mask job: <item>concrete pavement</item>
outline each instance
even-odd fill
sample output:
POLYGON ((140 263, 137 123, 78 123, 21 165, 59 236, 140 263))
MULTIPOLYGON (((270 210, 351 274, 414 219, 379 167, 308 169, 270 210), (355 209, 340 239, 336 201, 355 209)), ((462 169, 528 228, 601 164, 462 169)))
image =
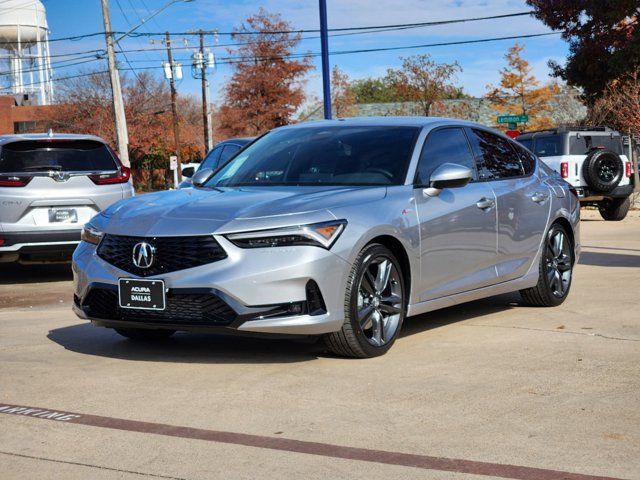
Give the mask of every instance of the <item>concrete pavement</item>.
POLYGON ((367 360, 345 360, 326 355, 321 344, 202 335, 179 335, 164 344, 139 345, 78 320, 70 311, 70 277, 65 267, 0 267, 0 405, 16 405, 105 417, 102 427, 88 417, 86 425, 22 415, 0 413, 0 478, 144 478, 361 478, 482 479, 499 477, 441 470, 433 458, 449 459, 478 473, 486 465, 503 478, 572 478, 557 471, 586 475, 630 479, 640 479, 640 325, 637 303, 640 286, 640 212, 634 210, 624 222, 602 222, 596 212, 584 211, 582 226, 583 255, 575 273, 571 296, 560 308, 540 309, 519 306, 519 294, 499 296, 406 320, 404 335, 385 357, 367 360), (290 450, 315 442, 307 453, 274 449, 275 439, 295 440, 290 450), (160 424, 153 433, 131 430, 125 420, 160 424), (246 446, 234 441, 242 434, 253 435, 262 446, 246 446), (397 464, 404 454, 413 454, 423 467, 397 464), (369 460, 338 458, 348 447, 369 460), (193 428, 173 432, 167 425, 193 428))

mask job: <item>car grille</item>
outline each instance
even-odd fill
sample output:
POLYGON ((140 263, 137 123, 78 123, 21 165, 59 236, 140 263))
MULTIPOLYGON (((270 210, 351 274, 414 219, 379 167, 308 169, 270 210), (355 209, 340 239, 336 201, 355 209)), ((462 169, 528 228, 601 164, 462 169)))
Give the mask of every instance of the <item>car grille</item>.
POLYGON ((100 244, 97 251, 98 256, 107 262, 123 270, 142 277, 162 274, 212 263, 228 257, 224 250, 212 236, 172 237, 132 237, 106 234, 100 244), (136 267, 133 262, 133 247, 140 242, 147 242, 155 248, 154 260, 151 266, 145 269, 136 267))
POLYGON ((124 309, 119 306, 117 290, 93 288, 88 294, 82 304, 83 309, 90 317, 108 320, 119 320, 158 323, 163 323, 191 325, 210 325, 225 326, 231 324, 237 317, 235 311, 216 295, 211 293, 197 294, 175 294, 170 291, 167 295, 165 310, 159 311, 154 310, 124 309))

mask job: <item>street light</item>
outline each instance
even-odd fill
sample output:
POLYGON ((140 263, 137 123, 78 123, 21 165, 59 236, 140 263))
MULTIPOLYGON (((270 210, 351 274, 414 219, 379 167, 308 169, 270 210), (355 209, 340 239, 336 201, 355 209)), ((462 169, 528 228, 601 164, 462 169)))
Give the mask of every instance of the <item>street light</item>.
POLYGON ((326 0, 319 0, 320 29, 321 47, 321 59, 322 69, 323 91, 324 118, 329 120, 332 118, 331 105, 330 82, 329 60, 328 43, 328 32, 327 13, 326 0))

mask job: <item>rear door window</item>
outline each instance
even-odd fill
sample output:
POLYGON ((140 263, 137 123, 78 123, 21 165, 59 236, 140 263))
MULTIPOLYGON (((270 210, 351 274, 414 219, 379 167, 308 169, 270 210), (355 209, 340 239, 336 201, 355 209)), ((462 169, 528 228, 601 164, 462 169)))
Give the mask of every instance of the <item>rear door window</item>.
POLYGON ((433 131, 429 134, 425 142, 420 159, 416 175, 416 181, 421 185, 428 185, 430 176, 436 168, 445 163, 451 163, 464 166, 474 171, 474 162, 472 153, 464 131, 460 128, 444 128, 433 131))
POLYGON ((524 175, 531 175, 535 170, 537 159, 530 151, 522 148, 516 144, 513 145, 517 152, 520 158, 524 173, 524 175))
POLYGON ((580 136, 571 136, 569 142, 570 155, 585 155, 594 149, 604 149, 612 151, 618 155, 622 154, 622 140, 620 136, 611 137, 610 135, 584 135, 580 134, 580 136))
POLYGON ((0 173, 17 172, 46 172, 51 170, 69 172, 113 171, 119 167, 108 146, 100 142, 88 140, 47 140, 45 141, 18 141, 3 145, 0 150, 0 173))
POLYGON ((519 156, 509 141, 492 133, 482 130, 471 129, 471 140, 477 159, 478 175, 481 180, 488 180, 510 178, 524 175, 524 170, 519 156))

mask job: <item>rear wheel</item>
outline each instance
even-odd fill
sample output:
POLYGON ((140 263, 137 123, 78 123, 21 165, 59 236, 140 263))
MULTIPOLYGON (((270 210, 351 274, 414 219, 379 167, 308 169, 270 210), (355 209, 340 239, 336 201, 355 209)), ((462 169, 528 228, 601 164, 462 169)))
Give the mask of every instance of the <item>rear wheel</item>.
POLYGON ((116 328, 115 331, 121 335, 132 340, 141 341, 150 341, 148 342, 163 340, 169 338, 176 332, 175 330, 130 328, 116 328))
POLYGON ((360 358, 367 358, 382 355, 390 349, 399 334, 405 315, 405 296, 403 275, 400 264, 390 250, 379 244, 371 244, 364 248, 357 258, 349 275, 345 298, 345 321, 340 331, 325 335, 325 343, 332 352, 341 356, 360 358))
POLYGON ((618 198, 605 201, 598 205, 599 211, 603 219, 610 221, 620 221, 625 218, 630 208, 630 197, 618 198))
POLYGON ((539 277, 537 286, 519 291, 523 299, 528 305, 549 307, 559 305, 564 302, 570 290, 574 260, 573 249, 568 233, 564 227, 558 224, 553 224, 547 234, 544 249, 540 259, 539 268, 539 277))

